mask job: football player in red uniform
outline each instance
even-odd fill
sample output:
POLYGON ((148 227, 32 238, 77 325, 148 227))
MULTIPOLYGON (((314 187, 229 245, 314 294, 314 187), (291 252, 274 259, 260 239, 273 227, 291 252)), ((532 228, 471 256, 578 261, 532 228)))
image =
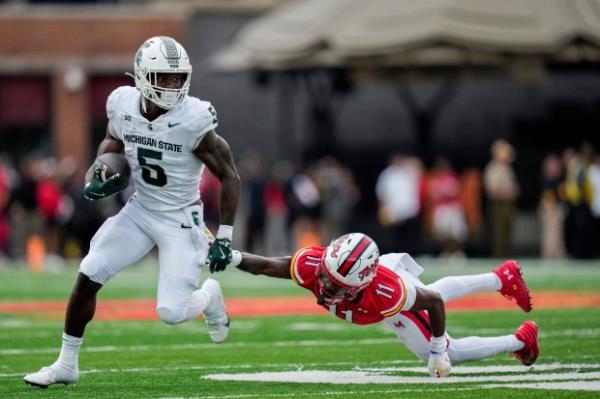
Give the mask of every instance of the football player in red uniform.
POLYGON ((405 345, 422 360, 427 361, 430 374, 435 377, 442 377, 450 374, 451 364, 491 357, 501 353, 512 353, 523 365, 532 365, 540 354, 537 338, 538 326, 532 321, 525 321, 514 334, 496 337, 472 337, 453 339, 445 330, 445 302, 478 291, 498 290, 503 295, 514 299, 525 312, 531 311, 531 301, 527 287, 521 276, 519 265, 514 261, 507 261, 491 272, 477 275, 445 277, 429 285, 423 284, 418 277, 423 270, 407 253, 393 253, 380 256, 376 243, 366 235, 359 233, 351 233, 338 238, 326 247, 311 247, 300 249, 291 257, 266 257, 234 251, 232 264, 247 272, 275 277, 292 279, 295 283, 311 291, 317 299, 317 303, 334 315, 351 323, 362 325, 376 323, 382 321, 392 328, 405 345))

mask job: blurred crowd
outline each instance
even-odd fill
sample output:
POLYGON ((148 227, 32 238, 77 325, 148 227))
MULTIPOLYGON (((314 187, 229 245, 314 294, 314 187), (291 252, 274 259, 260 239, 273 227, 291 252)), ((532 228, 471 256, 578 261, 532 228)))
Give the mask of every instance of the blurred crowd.
MULTIPOLYGON (((352 170, 333 157, 321 158, 302 168, 285 159, 267 165, 258 152, 249 151, 241 155, 238 166, 243 183, 242 197, 236 222, 236 247, 274 256, 288 254, 298 247, 326 244, 333 238, 357 226, 377 226, 373 231, 365 231, 375 237, 383 252, 396 251, 433 254, 449 257, 464 257, 466 244, 471 240, 484 238, 489 254, 496 257, 509 257, 517 209, 517 201, 521 191, 513 166, 516 155, 513 147, 506 140, 498 140, 491 145, 490 160, 483 170, 469 169, 458 172, 447 158, 438 158, 428 170, 417 157, 395 153, 370 187, 358 186, 352 170), (369 195, 376 197, 378 207, 372 214, 373 224, 356 222, 370 213, 357 212, 363 197, 369 195)), ((133 191, 133 186, 111 200, 90 202, 82 198, 83 173, 77 170, 71 158, 59 160, 32 152, 15 165, 8 156, 0 156, 0 252, 3 260, 25 260, 33 269, 62 264, 65 258, 79 258, 87 252, 90 239, 104 220, 118 210, 133 191)), ((541 166, 540 199, 538 208, 540 257, 551 259, 567 257, 588 258, 600 256, 597 238, 600 234, 600 156, 587 144, 578 149, 568 148, 560 154, 547 154, 541 166)), ((207 226, 214 231, 218 225, 219 181, 206 170, 201 185, 207 226)))

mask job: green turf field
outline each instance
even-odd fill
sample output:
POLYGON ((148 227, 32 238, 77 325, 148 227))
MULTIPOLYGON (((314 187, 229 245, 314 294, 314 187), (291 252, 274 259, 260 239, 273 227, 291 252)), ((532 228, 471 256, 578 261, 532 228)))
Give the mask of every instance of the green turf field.
MULTIPOLYGON (((553 309, 535 310, 528 316, 516 308, 511 311, 476 312, 452 312, 448 314, 448 331, 456 337, 471 335, 498 335, 510 333, 526 318, 532 318, 540 324, 542 353, 534 369, 528 370, 505 356, 484 361, 456 366, 452 377, 440 382, 426 377, 426 367, 404 348, 391 333, 378 326, 357 327, 329 316, 251 317, 233 319, 229 340, 221 345, 211 344, 202 321, 170 327, 158 321, 97 321, 89 326, 80 358, 81 380, 76 386, 54 386, 45 390, 35 390, 23 383, 22 376, 54 361, 59 349, 62 322, 37 316, 18 316, 0 313, 0 398, 295 398, 490 398, 599 398, 600 392, 600 309, 553 309), (589 391, 542 388, 560 388, 586 380, 589 391), (306 380, 322 381, 325 376, 330 380, 361 382, 357 384, 310 383, 306 380)), ((0 301, 52 299, 66 299, 75 275, 75 270, 32 277, 26 270, 0 270, 0 301)), ((571 290, 600 292, 600 262, 572 265, 523 262, 527 280, 533 289, 571 290)), ((291 285, 290 281, 259 278, 236 271, 229 271, 219 277, 227 296, 278 295, 305 295, 304 291, 291 285)), ((99 299, 132 298, 153 298, 156 282, 153 264, 123 272, 102 291, 99 299)), ((444 266, 439 262, 424 260, 426 282, 445 274, 472 273, 490 269, 490 261, 444 266)))

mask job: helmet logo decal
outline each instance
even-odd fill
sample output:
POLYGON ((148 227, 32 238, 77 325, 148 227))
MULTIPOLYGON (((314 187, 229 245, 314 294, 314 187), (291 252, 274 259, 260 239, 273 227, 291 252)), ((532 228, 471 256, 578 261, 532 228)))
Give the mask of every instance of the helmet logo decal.
POLYGON ((337 239, 334 243, 333 241, 331 254, 330 256, 333 258, 337 258, 338 257, 338 253, 342 245, 342 242, 345 237, 346 236, 344 236, 339 239, 337 239))
POLYGON ((160 38, 164 45, 166 53, 165 57, 171 68, 179 68, 179 63, 180 55, 177 48, 176 44, 174 40, 168 37, 162 36, 160 38))
POLYGON ((369 237, 364 236, 354 247, 346 258, 342 265, 338 268, 337 272, 342 276, 346 276, 352 268, 356 263, 356 262, 362 254, 369 246, 372 242, 369 237))
POLYGON ((374 273, 376 269, 377 265, 377 262, 375 262, 369 266, 361 271, 358 275, 359 279, 362 281, 372 273, 374 273))

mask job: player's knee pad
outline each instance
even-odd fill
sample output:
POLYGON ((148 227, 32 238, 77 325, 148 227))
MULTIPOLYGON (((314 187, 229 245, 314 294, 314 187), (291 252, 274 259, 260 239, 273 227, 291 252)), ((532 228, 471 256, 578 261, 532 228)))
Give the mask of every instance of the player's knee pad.
POLYGON ((87 276, 91 281, 104 285, 109 278, 110 278, 107 272, 103 268, 101 263, 94 254, 90 253, 82 260, 80 265, 79 272, 87 276))
POLYGON ((157 306, 156 311, 162 321, 169 325, 179 324, 186 321, 185 315, 185 311, 182 307, 157 306))

